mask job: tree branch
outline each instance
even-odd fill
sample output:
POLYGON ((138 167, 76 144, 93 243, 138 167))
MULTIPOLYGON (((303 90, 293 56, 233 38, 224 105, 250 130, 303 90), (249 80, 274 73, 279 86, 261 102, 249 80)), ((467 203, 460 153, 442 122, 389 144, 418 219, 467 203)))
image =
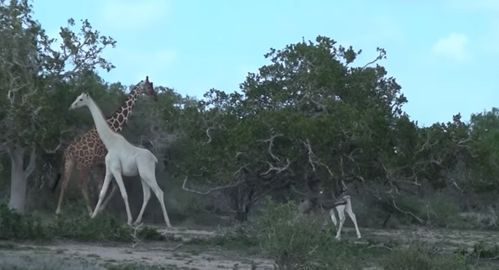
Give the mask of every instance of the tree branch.
POLYGON ((44 152, 48 154, 53 154, 57 152, 62 146, 63 144, 61 139, 59 139, 59 142, 57 146, 51 149, 48 149, 43 146, 41 146, 44 152))
POLYGON ((272 135, 271 138, 264 140, 260 140, 263 142, 267 142, 269 143, 268 148, 268 152, 269 154, 274 160, 279 161, 280 161, 279 157, 277 157, 274 153, 273 155, 272 149, 274 141, 275 138, 277 137, 284 136, 281 134, 274 134, 276 135, 272 135))
POLYGON ((307 138, 305 142, 303 142, 303 143, 307 149, 308 155, 308 159, 310 166, 311 164, 312 170, 312 171, 316 171, 315 165, 313 160, 315 156, 312 150, 310 142, 308 138, 307 138))
POLYGON ((238 181, 234 183, 222 186, 211 188, 205 191, 200 191, 190 188, 187 187, 187 183, 188 177, 185 177, 185 178, 182 185, 182 189, 189 192, 203 195, 207 195, 214 192, 219 191, 230 188, 234 188, 247 181, 245 179, 238 181))
POLYGON ((384 58, 386 58, 386 52, 385 50, 381 48, 377 48, 377 50, 379 53, 377 57, 373 60, 365 64, 362 68, 363 69, 367 68, 370 65, 375 63, 384 58))
POLYGON ((287 162, 286 165, 285 165, 281 167, 277 167, 270 163, 271 162, 267 162, 269 165, 269 169, 260 175, 263 176, 268 175, 270 172, 275 171, 276 171, 276 174, 278 174, 284 171, 289 168, 290 164, 291 163, 289 159, 286 159, 287 162))
POLYGON ((420 223, 423 224, 424 222, 424 220, 412 213, 412 212, 400 209, 397 205, 394 198, 392 196, 392 203, 395 209, 400 212, 404 214, 405 214, 409 215, 415 219, 420 223))
POLYGON ((205 132, 207 137, 208 137, 208 139, 205 143, 204 141, 204 144, 208 144, 211 143, 212 139, 212 137, 210 133, 210 130, 214 128, 210 127, 208 127, 205 132))

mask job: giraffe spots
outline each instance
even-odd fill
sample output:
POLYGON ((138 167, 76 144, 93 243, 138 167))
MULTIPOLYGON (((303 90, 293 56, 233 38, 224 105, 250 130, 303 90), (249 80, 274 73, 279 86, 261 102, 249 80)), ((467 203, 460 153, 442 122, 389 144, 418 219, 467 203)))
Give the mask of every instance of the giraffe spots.
POLYGON ((126 103, 127 107, 131 107, 133 105, 134 101, 132 100, 128 100, 126 103))
POLYGON ((124 109, 126 110, 122 110, 124 111, 122 112, 125 117, 128 116, 129 112, 129 109, 124 109))
POLYGON ((113 125, 113 129, 116 130, 119 128, 119 122, 114 122, 113 125))
POLYGON ((118 119, 119 122, 122 123, 124 119, 124 116, 121 114, 120 114, 117 119, 118 119))

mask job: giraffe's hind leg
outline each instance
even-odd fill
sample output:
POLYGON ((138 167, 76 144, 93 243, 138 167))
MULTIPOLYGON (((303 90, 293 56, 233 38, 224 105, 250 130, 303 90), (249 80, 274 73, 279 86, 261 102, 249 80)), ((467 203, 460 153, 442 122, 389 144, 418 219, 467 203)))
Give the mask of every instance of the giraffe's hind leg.
POLYGON ((89 168, 81 168, 79 174, 79 181, 80 189, 82 193, 86 206, 87 210, 90 216, 92 213, 92 208, 88 192, 88 182, 89 172, 89 168))
POLYGON ((162 210, 165 223, 167 227, 172 227, 168 216, 164 201, 164 194, 163 192, 157 183, 155 175, 155 161, 151 158, 152 159, 146 158, 137 161, 137 163, 140 176, 147 185, 151 188, 159 202, 162 210))
POLYGON ((136 225, 140 224, 141 220, 142 222, 142 217, 146 207, 149 201, 151 194, 149 185, 144 181, 146 180, 141 180, 141 182, 143 190, 143 203, 141 209, 137 218, 135 222, 133 223, 136 225))
POLYGON ((62 204, 64 196, 64 194, 67 188, 69 181, 70 178, 73 171, 74 165, 74 160, 70 158, 64 160, 64 168, 63 177, 61 185, 60 191, 57 208, 56 209, 56 213, 57 215, 61 214, 62 208, 62 204))

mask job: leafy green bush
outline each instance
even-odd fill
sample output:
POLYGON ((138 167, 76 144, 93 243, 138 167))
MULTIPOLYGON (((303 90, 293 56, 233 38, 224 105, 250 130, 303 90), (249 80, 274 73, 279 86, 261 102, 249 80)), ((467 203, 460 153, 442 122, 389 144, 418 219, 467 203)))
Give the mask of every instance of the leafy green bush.
POLYGON ((42 225, 40 219, 35 218, 29 215, 20 215, 14 211, 10 210, 6 204, 0 204, 0 239, 46 239, 50 237, 46 230, 42 225))
POLYGON ((448 269, 451 270, 468 269, 464 257, 456 255, 445 255, 434 252, 431 249, 421 245, 416 245, 416 246, 404 248, 399 248, 393 251, 384 257, 382 261, 383 270, 431 270, 433 269, 438 270, 444 270, 448 269))

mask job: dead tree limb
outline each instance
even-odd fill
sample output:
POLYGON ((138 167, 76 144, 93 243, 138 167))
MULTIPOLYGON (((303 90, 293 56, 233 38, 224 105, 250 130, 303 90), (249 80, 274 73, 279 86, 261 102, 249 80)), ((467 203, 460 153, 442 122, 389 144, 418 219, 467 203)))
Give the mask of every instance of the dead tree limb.
POLYGON ((245 179, 237 181, 237 182, 230 184, 222 186, 218 186, 213 188, 211 188, 205 191, 202 191, 196 190, 192 188, 187 187, 187 183, 188 177, 185 177, 185 178, 182 185, 182 189, 189 192, 198 194, 203 195, 207 195, 214 192, 223 190, 236 187, 242 184, 247 181, 245 179))
POLYGON ((269 154, 273 159, 277 161, 282 161, 272 152, 272 148, 274 143, 274 139, 277 137, 284 136, 281 134, 274 134, 276 135, 272 135, 269 139, 261 140, 261 142, 267 142, 269 143, 268 148, 267 150, 269 154))
POLYGON ((312 150, 310 142, 308 138, 307 138, 305 142, 303 142, 303 143, 307 149, 308 157, 309 164, 311 165, 313 171, 315 172, 316 170, 314 161, 315 155, 312 150))

